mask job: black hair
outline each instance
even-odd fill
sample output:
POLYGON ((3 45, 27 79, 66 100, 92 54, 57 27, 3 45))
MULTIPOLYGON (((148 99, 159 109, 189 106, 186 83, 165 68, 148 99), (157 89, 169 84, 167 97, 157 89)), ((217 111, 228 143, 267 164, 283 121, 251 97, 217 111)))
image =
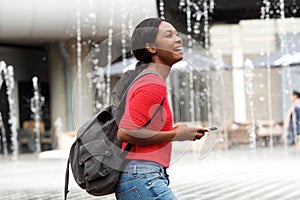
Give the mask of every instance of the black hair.
POLYGON ((131 46, 133 54, 136 58, 136 59, 140 61, 139 63, 148 63, 152 62, 152 56, 150 52, 144 46, 148 43, 154 43, 156 37, 158 32, 158 28, 160 24, 163 20, 159 18, 148 18, 139 23, 136 27, 132 35, 131 44, 131 46))
POLYGON ((293 90, 292 94, 296 96, 298 97, 296 98, 300 98, 300 92, 296 91, 298 90, 293 90))

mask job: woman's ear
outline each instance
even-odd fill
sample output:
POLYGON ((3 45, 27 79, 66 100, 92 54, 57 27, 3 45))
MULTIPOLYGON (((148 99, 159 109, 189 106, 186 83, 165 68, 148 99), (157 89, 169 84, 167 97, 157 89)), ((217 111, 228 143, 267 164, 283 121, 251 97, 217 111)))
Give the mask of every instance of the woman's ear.
POLYGON ((145 47, 151 54, 155 54, 157 51, 157 50, 154 45, 150 43, 146 43, 145 47))

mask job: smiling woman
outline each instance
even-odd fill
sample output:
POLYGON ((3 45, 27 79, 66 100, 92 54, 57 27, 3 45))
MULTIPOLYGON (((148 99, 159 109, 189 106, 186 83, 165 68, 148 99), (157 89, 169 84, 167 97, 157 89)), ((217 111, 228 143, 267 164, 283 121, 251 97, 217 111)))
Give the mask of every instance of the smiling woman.
POLYGON ((174 64, 182 59, 183 52, 182 49, 183 42, 182 39, 177 36, 177 32, 175 28, 169 23, 165 21, 162 21, 159 27, 159 30, 155 41, 153 46, 146 44, 146 48, 153 54, 153 62, 163 64, 171 67, 174 64))
POLYGON ((177 34, 176 30, 172 24, 158 18, 151 18, 143 21, 135 28, 132 37, 132 46, 134 56, 139 60, 136 69, 143 71, 150 70, 152 73, 145 75, 132 84, 128 91, 125 110, 124 114, 119 124, 118 138, 123 142, 123 151, 128 144, 132 144, 132 147, 128 153, 123 171, 120 175, 119 183, 116 188, 116 199, 177 199, 168 186, 169 180, 166 171, 170 164, 172 145, 171 141, 180 141, 201 139, 203 133, 210 130, 201 127, 195 128, 183 123, 173 127, 173 118, 169 103, 165 81, 171 71, 172 65, 183 59, 183 41, 177 34))

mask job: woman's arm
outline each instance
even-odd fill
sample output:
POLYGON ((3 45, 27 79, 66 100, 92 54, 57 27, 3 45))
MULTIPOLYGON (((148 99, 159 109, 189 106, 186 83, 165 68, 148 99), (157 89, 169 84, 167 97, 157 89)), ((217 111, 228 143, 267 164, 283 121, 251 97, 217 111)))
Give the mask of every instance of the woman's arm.
POLYGON ((175 128, 169 131, 155 131, 144 128, 143 128, 136 130, 132 130, 120 128, 118 132, 118 139, 121 141, 137 145, 148 145, 160 143, 164 142, 177 141, 181 141, 201 139, 204 135, 203 132, 207 132, 210 130, 206 128, 194 128, 190 127, 185 124, 178 124, 178 125, 174 127, 175 128))
POLYGON ((297 133, 299 136, 300 132, 300 106, 296 106, 295 108, 296 120, 296 125, 297 133))

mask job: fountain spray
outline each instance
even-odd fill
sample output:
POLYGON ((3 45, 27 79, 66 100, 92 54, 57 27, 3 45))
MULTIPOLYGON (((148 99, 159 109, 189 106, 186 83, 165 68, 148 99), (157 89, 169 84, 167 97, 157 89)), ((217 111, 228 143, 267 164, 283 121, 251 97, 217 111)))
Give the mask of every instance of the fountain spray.
POLYGON ((7 144, 6 133, 5 128, 3 122, 1 112, 0 115, 0 124, 1 136, 3 144, 3 151, 4 157, 7 157, 8 155, 7 144))
MULTIPOLYGON (((271 49, 270 45, 271 45, 269 40, 267 39, 266 42, 266 53, 267 61, 266 65, 267 69, 267 78, 268 94, 267 92, 268 98, 268 117, 270 130, 270 139, 269 141, 270 151, 273 151, 273 136, 272 129, 273 131, 272 116, 273 116, 272 109, 272 94, 271 75, 271 68, 270 57, 271 49)), ((266 25, 267 29, 265 33, 267 38, 268 38, 271 36, 270 30, 270 22, 271 9, 271 5, 272 5, 270 0, 263 0, 263 5, 264 5, 261 9, 261 19, 265 20, 266 25)))
POLYGON ((0 65, 0 86, 2 85, 3 81, 2 76, 1 78, 2 71, 4 75, 4 80, 7 86, 7 92, 9 107, 9 119, 8 121, 11 126, 10 126, 12 134, 12 139, 11 137, 12 143, 13 154, 12 158, 13 160, 17 160, 18 150, 17 131, 17 121, 15 104, 14 87, 14 82, 15 84, 14 78, 14 74, 13 67, 11 66, 6 66, 5 62, 1 60, 0 65))
MULTIPOLYGON (((76 3, 76 25, 77 41, 76 45, 77 49, 77 72, 78 90, 78 99, 81 99, 79 97, 82 91, 82 65, 81 61, 82 49, 81 38, 82 40, 81 25, 81 21, 80 4, 80 0, 77 0, 76 3)), ((81 116, 82 114, 82 104, 81 100, 79 100, 78 103, 78 107, 79 113, 78 111, 78 116, 81 116)))
POLYGON ((256 134, 255 130, 256 126, 255 123, 254 100, 253 79, 255 75, 253 72, 254 67, 252 62, 250 59, 246 59, 244 63, 245 70, 244 71, 244 75, 246 82, 246 86, 245 84, 246 89, 246 93, 248 97, 250 113, 251 125, 251 127, 249 131, 250 132, 249 137, 250 135, 250 149, 254 151, 255 153, 256 149, 256 134))
POLYGON ((32 79, 34 91, 34 95, 31 99, 31 105, 30 103, 31 111, 32 111, 34 115, 35 127, 36 139, 35 137, 36 148, 36 152, 39 153, 41 152, 41 135, 40 128, 41 112, 42 105, 44 104, 45 100, 43 96, 41 96, 39 91, 38 84, 38 79, 37 77, 33 77, 32 79))
MULTIPOLYGON (((4 157, 7 157, 8 153, 7 148, 7 144, 6 133, 2 118, 2 115, 0 111, 0 127, 1 133, 0 137, 2 138, 3 147, 3 151, 4 157)), ((3 72, 5 67, 4 62, 1 62, 0 65, 0 90, 3 82, 2 75, 2 70, 3 72)))

